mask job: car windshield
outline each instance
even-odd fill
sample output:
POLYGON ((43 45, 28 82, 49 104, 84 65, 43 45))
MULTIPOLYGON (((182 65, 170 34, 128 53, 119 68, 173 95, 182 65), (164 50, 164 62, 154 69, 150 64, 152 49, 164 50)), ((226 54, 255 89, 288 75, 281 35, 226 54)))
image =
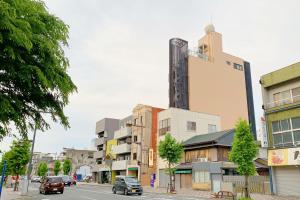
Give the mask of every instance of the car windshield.
POLYGON ((61 177, 52 177, 48 179, 48 182, 53 183, 62 182, 62 181, 61 177))
POLYGON ((62 177, 63 181, 69 181, 70 179, 70 177, 68 176, 64 176, 62 177))
POLYGON ((128 183, 138 183, 138 180, 136 178, 132 177, 125 177, 125 182, 128 183))

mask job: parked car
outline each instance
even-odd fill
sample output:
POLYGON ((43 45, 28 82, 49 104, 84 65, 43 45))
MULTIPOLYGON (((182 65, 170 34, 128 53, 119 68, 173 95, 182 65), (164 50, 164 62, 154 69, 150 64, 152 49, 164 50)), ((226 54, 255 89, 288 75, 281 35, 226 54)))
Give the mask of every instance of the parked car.
POLYGON ((114 185, 112 189, 113 193, 115 194, 120 191, 121 192, 126 195, 133 194, 135 194, 142 195, 143 191, 143 189, 141 185, 137 179, 135 177, 131 176, 116 176, 115 184, 114 185))
POLYGON ((62 178, 63 177, 55 176, 49 176, 44 179, 43 180, 40 186, 39 190, 41 194, 55 193, 60 192, 62 195, 64 191, 64 184, 62 178))
POLYGON ((36 182, 40 183, 41 182, 41 178, 38 176, 32 176, 31 178, 31 182, 36 182))

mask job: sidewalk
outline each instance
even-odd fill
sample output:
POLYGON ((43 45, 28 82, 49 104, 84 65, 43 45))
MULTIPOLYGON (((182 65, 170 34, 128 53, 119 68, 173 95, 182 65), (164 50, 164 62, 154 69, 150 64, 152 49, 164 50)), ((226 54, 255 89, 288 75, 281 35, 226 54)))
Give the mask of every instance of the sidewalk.
POLYGON ((26 200, 32 199, 30 195, 28 196, 21 196, 21 192, 19 191, 15 191, 14 193, 13 188, 9 188, 3 187, 2 189, 2 193, 1 200, 24 200, 28 199, 26 200))
MULTIPOLYGON (((178 193, 173 195, 184 196, 196 197, 200 198, 215 199, 211 197, 211 192, 209 191, 204 191, 188 189, 182 189, 175 191, 178 193)), ((300 198, 298 197, 291 197, 270 195, 256 194, 251 194, 251 198, 255 200, 299 200, 300 198)), ((166 188, 153 188, 148 186, 144 186, 144 192, 147 193, 159 193, 161 194, 166 193, 166 188)))

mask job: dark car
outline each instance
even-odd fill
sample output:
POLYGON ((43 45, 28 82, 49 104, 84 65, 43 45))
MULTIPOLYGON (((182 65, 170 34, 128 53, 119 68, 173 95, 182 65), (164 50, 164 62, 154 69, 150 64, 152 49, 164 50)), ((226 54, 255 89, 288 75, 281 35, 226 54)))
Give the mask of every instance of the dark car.
POLYGON ((142 195, 143 191, 143 189, 141 185, 138 180, 134 177, 130 176, 116 176, 115 184, 114 185, 112 189, 113 193, 115 194, 120 191, 121 192, 126 195, 131 194, 135 194, 142 195))
POLYGON ((63 174, 62 179, 63 181, 65 186, 71 186, 73 184, 73 180, 70 176, 64 175, 63 174))
POLYGON ((60 192, 62 195, 64 191, 64 184, 62 178, 63 177, 55 176, 49 176, 44 179, 43 179, 41 184, 39 190, 41 194, 55 193, 60 192))

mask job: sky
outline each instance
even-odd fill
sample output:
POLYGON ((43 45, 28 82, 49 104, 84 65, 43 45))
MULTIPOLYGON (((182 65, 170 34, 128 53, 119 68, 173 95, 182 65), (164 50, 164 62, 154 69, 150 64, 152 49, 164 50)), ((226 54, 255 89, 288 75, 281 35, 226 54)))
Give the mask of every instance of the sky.
MULTIPOLYGON (((217 32, 223 34, 223 50, 228 53, 242 58, 250 62, 251 66, 257 128, 259 128, 259 120, 263 113, 261 109, 262 101, 259 80, 261 75, 300 61, 300 1, 294 0, 263 1, 259 0, 244 1, 224 0, 205 1, 201 0, 153 0, 149 1, 140 0, 47 0, 45 2, 50 12, 63 20, 70 26, 69 41, 69 46, 65 51, 70 61, 70 67, 68 71, 78 88, 78 93, 73 94, 70 99, 70 104, 65 108, 65 112, 69 118, 71 128, 66 130, 58 124, 51 123, 52 129, 45 132, 37 132, 35 151, 54 153, 61 152, 63 147, 72 147, 82 149, 92 148, 91 140, 95 137, 95 122, 105 117, 120 118, 128 116, 136 104, 140 103, 164 108, 168 108, 168 42, 170 38, 177 37, 187 40, 190 48, 195 47, 198 39, 204 35, 204 27, 212 22, 217 32)), ((0 150, 8 150, 12 138, 5 138, 0 144, 0 150)))

